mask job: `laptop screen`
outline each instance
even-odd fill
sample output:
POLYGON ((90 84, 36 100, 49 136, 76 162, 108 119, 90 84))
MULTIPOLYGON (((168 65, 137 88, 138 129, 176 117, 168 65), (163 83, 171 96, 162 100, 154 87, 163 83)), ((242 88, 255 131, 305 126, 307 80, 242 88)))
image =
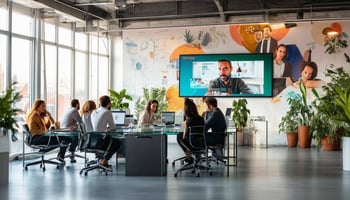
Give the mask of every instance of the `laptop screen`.
POLYGON ((113 119, 116 126, 123 126, 125 125, 126 113, 125 111, 111 111, 112 113, 113 119))
POLYGON ((170 125, 175 124, 175 112, 162 112, 161 116, 162 118, 162 123, 167 124, 165 125, 170 125))
POLYGON ((226 108, 226 111, 225 116, 230 117, 231 115, 232 108, 226 108))

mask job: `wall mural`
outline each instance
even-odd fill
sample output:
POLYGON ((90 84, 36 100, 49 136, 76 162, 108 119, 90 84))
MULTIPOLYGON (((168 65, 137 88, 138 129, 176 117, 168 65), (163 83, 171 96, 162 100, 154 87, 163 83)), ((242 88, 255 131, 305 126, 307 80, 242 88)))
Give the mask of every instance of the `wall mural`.
MULTIPOLYGON (((317 72, 313 78, 315 83, 309 86, 320 88, 325 81, 323 71, 332 64, 336 66, 347 66, 343 53, 346 53, 344 43, 348 38, 347 34, 350 30, 350 22, 346 21, 339 22, 306 22, 294 24, 257 24, 229 25, 186 27, 127 31, 123 32, 123 53, 124 77, 131 77, 123 80, 123 88, 127 89, 129 93, 135 96, 142 94, 142 87, 166 87, 170 111, 180 112, 183 107, 183 99, 179 97, 178 76, 179 65, 178 60, 180 54, 204 54, 227 53, 261 53, 266 52, 275 53, 274 62, 274 98, 261 98, 259 101, 268 102, 267 108, 255 108, 256 112, 266 113, 265 109, 276 107, 283 110, 287 109, 286 99, 298 93, 298 81, 302 80, 301 64, 307 61, 314 61, 317 65, 317 72), (341 34, 334 36, 329 36, 330 31, 335 31, 341 34), (263 43, 263 38, 270 39, 267 45, 263 43), (284 70, 277 69, 282 65, 284 70)), ((278 127, 279 115, 269 117, 273 127, 278 127)), ((229 108, 232 98, 223 98, 229 108)), ((199 98, 194 100, 198 102, 200 111, 204 109, 199 98)))

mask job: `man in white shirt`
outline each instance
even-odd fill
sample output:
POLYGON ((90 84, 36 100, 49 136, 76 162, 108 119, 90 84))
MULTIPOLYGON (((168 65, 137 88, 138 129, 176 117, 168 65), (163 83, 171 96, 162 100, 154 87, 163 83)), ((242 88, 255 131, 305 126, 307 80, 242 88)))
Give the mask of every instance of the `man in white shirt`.
MULTIPOLYGON (((99 99, 99 105, 100 107, 96 110, 93 111, 91 115, 91 119, 93 130, 94 131, 100 132, 104 132, 115 128, 115 125, 113 119, 112 112, 110 111, 111 107, 111 101, 109 96, 101 96, 99 99)), ((108 137, 103 137, 103 135, 99 135, 102 136, 98 138, 94 138, 98 141, 97 144, 97 148, 99 148, 107 152, 104 156, 104 160, 103 158, 100 162, 100 164, 104 166, 109 167, 109 165, 108 161, 119 148, 121 146, 121 142, 118 138, 113 138, 109 135, 106 136, 108 137)))

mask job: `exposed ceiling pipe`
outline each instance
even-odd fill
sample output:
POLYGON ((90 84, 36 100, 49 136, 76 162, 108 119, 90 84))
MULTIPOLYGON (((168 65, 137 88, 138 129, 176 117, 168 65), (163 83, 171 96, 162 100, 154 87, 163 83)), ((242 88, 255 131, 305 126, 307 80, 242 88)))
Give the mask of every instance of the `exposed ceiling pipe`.
POLYGON ((83 13, 92 17, 102 20, 108 20, 99 16, 86 11, 70 5, 61 1, 57 0, 55 0, 53 1, 62 5, 70 8, 83 13))

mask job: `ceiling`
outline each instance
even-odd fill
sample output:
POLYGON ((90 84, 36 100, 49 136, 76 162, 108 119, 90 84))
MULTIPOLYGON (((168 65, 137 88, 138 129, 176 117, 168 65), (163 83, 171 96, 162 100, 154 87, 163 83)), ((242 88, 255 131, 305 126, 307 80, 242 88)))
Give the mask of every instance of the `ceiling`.
POLYGON ((350 0, 13 0, 14 2, 28 6, 39 5, 52 8, 56 11, 69 14, 77 19, 93 26, 104 26, 108 31, 119 30, 124 30, 138 28, 145 28, 175 26, 187 26, 216 24, 239 23, 274 22, 291 22, 311 20, 344 19, 350 19, 350 0))

